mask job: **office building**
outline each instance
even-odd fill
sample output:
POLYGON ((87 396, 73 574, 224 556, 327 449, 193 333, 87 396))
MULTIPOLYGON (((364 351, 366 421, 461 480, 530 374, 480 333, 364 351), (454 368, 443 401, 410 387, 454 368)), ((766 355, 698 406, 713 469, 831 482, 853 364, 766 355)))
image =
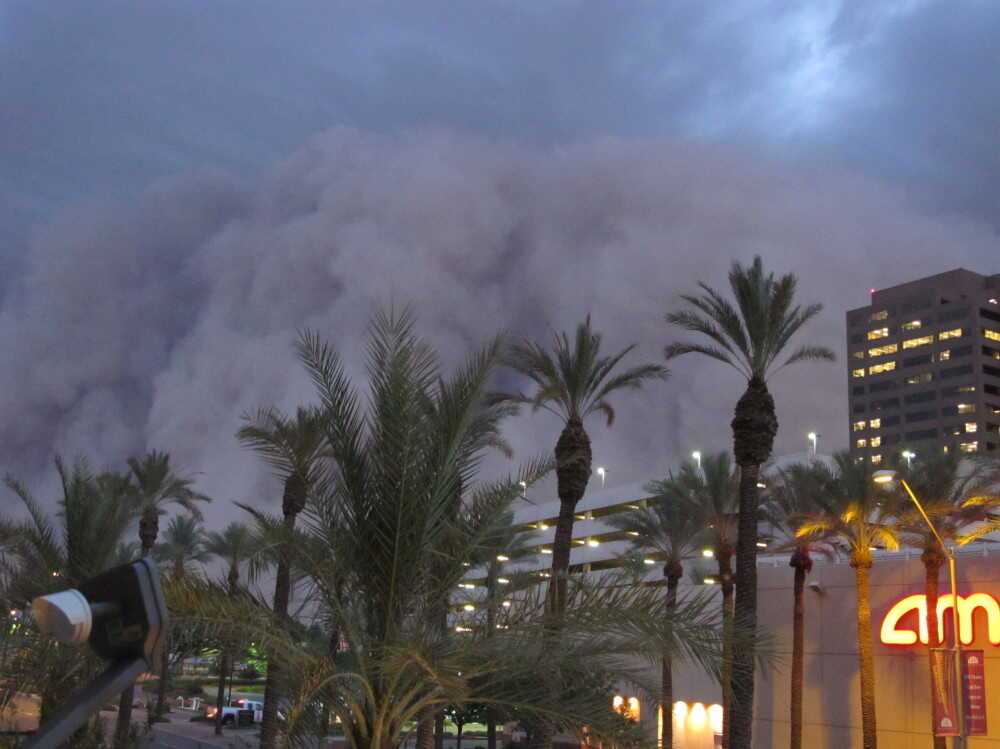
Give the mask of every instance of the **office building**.
POLYGON ((1000 274, 985 276, 961 268, 926 278, 871 292, 871 305, 847 311, 847 373, 849 384, 850 446, 859 458, 878 465, 892 452, 954 449, 969 453, 995 451, 1000 445, 1000 274))

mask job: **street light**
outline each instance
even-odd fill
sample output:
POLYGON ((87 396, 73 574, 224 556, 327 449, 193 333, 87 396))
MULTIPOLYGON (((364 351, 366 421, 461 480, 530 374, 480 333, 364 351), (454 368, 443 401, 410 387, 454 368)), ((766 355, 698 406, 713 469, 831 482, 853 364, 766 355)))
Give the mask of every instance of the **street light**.
POLYGON ((527 484, 524 480, 518 482, 521 487, 521 493, 522 499, 526 499, 526 494, 527 484))
POLYGON ((702 467, 701 462, 702 457, 702 453, 696 450, 691 453, 691 457, 693 458, 696 463, 698 470, 700 471, 702 467))
POLYGON ((806 435, 811 444, 811 454, 815 457, 817 453, 817 446, 818 434, 814 432, 810 432, 806 435))
POLYGON ((908 469, 911 468, 912 459, 916 457, 916 453, 909 450, 904 450, 900 455, 906 460, 908 469))
POLYGON ((600 476, 602 484, 602 489, 605 485, 606 475, 607 471, 604 467, 596 467, 596 473, 600 476))
MULTIPOLYGON (((964 706, 961 697, 961 685, 959 625, 956 561, 954 548, 947 546, 909 484, 893 470, 884 469, 875 472, 871 478, 877 484, 886 485, 898 480, 912 501, 947 557, 952 599, 952 623, 953 627, 952 638, 955 702, 958 721, 959 735, 954 737, 954 748, 959 749, 964 746, 965 726, 964 706)), ((907 457, 908 450, 902 456, 907 457)))

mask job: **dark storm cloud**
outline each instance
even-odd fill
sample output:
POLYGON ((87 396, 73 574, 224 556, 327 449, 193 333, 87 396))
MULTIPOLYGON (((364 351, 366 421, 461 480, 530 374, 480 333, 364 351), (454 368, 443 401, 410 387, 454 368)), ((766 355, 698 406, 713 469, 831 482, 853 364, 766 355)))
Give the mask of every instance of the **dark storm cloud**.
MULTIPOLYGON (((867 263, 863 257, 906 258, 914 275, 941 270, 940 247, 956 247, 951 264, 970 264, 996 251, 994 238, 974 225, 921 218, 907 209, 894 193, 858 179, 825 180, 713 147, 667 142, 602 140, 561 149, 516 147, 442 134, 388 137, 341 129, 317 137, 272 171, 251 181, 191 177, 155 187, 132 206, 75 208, 38 232, 27 262, 28 273, 0 315, 0 343, 7 356, 0 388, 0 413, 6 468, 38 467, 37 456, 84 451, 102 465, 152 446, 172 453, 181 466, 200 473, 199 486, 222 499, 262 500, 261 467, 233 438, 241 412, 272 402, 288 409, 313 395, 290 350, 297 328, 318 328, 343 351, 356 375, 362 373, 362 331, 373 308, 391 300, 414 302, 424 331, 452 365, 501 327, 532 336, 572 326, 590 311, 612 348, 640 342, 639 357, 656 360, 670 336, 661 317, 698 278, 722 286, 729 261, 762 253, 771 267, 800 272, 803 299, 823 301, 829 310, 809 331, 810 340, 841 350, 843 307, 864 303, 868 286, 889 283, 898 269, 891 262, 867 263)), ((614 429, 593 425, 595 454, 618 483, 658 475, 692 448, 724 449, 739 379, 712 362, 677 361, 674 378, 642 395, 623 394, 614 429)), ((782 423, 778 451, 799 450, 805 430, 820 430, 829 447, 844 445, 844 365, 813 364, 787 371, 774 382, 782 423)), ((511 421, 507 433, 522 458, 551 448, 559 426, 541 415, 511 421)), ((221 505, 209 513, 217 523, 231 513, 221 505)))
MULTIPOLYGON (((828 305, 810 335, 839 351, 844 309, 865 303, 867 289, 958 266, 995 273, 998 174, 995 36, 999 12, 989 3, 600 2, 511 0, 388 2, 232 0, 147 3, 105 0, 85 4, 0 0, 0 433, 3 468, 37 479, 55 451, 88 453, 101 466, 152 447, 169 450, 222 499, 257 499, 262 469, 232 439, 242 410, 271 402, 289 408, 312 394, 289 348, 298 327, 324 330, 359 366, 361 330, 375 304, 415 301, 425 330, 452 362, 500 326, 533 336, 573 325, 590 310, 612 346, 640 341, 644 358, 656 359, 668 337, 660 318, 700 278, 722 286, 729 261, 759 252, 776 268, 800 273, 803 297, 828 305)), ((673 381, 622 402, 615 429, 594 428, 595 453, 617 483, 663 472, 681 453, 724 447, 736 377, 695 360, 677 362, 673 381)), ((781 453, 799 449, 807 429, 822 431, 824 447, 845 446, 846 398, 842 364, 806 366, 779 376, 781 453)), ((508 427, 521 456, 550 447, 558 425, 526 416, 508 427)))

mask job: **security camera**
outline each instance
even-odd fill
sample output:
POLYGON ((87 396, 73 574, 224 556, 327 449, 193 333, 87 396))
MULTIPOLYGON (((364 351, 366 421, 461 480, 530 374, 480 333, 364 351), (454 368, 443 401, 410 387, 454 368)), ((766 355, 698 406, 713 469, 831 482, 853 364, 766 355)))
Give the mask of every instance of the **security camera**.
POLYGON ((824 595, 826 591, 825 587, 817 581, 812 580, 807 583, 807 587, 811 590, 815 592, 820 595, 824 595))
POLYGON ((32 603, 32 614, 40 630, 53 636, 61 642, 78 646, 88 643, 97 654, 112 663, 105 672, 68 701, 59 712, 41 726, 23 749, 44 749, 59 746, 94 714, 108 698, 124 690, 152 665, 168 621, 168 615, 155 562, 148 557, 111 569, 71 589, 36 598, 32 603))

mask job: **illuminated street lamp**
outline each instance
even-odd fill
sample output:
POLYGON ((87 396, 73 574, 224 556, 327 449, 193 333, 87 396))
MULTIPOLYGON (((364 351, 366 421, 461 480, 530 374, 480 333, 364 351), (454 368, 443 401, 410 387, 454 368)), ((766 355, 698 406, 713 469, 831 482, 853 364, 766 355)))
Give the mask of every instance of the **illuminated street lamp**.
POLYGON ((964 705, 961 696, 961 685, 959 623, 956 560, 954 548, 946 545, 917 497, 908 483, 893 470, 884 469, 875 472, 871 478, 877 484, 886 485, 898 480, 912 501, 947 557, 952 599, 952 642, 955 698, 959 735, 954 737, 954 748, 959 749, 965 745, 964 705))
POLYGON ((811 454, 814 458, 817 453, 817 441, 819 435, 815 432, 810 432, 806 435, 810 442, 810 448, 811 454))
POLYGON ((912 463, 912 459, 916 457, 916 453, 909 450, 905 450, 900 454, 906 461, 908 470, 910 468, 912 463))
POLYGON ((602 489, 605 485, 606 477, 607 470, 603 467, 596 467, 596 473, 600 476, 602 484, 602 489))
POLYGON ((696 463, 698 470, 701 471, 702 467, 701 461, 702 457, 702 453, 696 450, 691 453, 691 457, 693 458, 696 463))
POLYGON ((527 483, 524 481, 520 481, 519 483, 521 487, 521 495, 522 499, 526 499, 526 495, 527 483))

